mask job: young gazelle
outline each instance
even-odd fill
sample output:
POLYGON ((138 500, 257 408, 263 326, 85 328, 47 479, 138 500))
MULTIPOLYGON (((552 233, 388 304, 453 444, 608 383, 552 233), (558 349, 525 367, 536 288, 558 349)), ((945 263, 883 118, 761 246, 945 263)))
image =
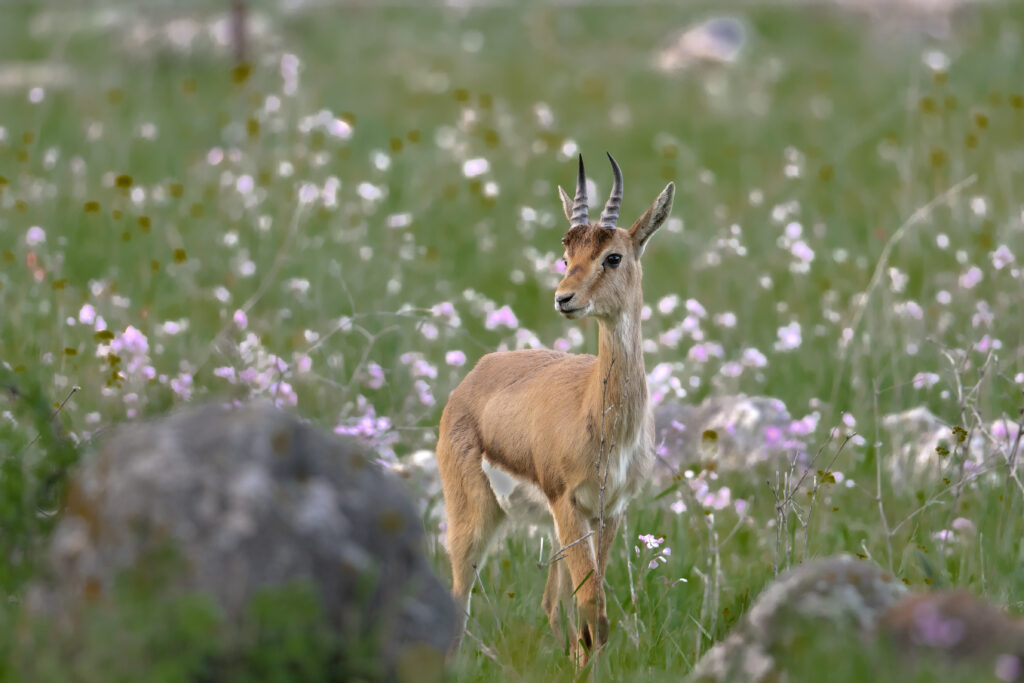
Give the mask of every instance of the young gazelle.
POLYGON ((579 641, 572 623, 567 624, 572 643, 581 643, 584 659, 595 641, 603 646, 609 633, 602 588, 599 584, 622 512, 647 478, 653 457, 653 418, 650 411, 641 337, 641 256, 649 238, 668 219, 675 188, 670 182, 647 210, 628 230, 616 227, 622 196, 622 177, 618 166, 609 154, 614 177, 613 189, 598 222, 589 223, 584 166, 580 156, 575 200, 558 187, 570 228, 564 238, 566 272, 553 297, 556 311, 570 319, 594 316, 599 325, 599 355, 576 355, 547 350, 527 350, 493 353, 483 357, 452 393, 441 417, 437 455, 447 514, 447 544, 453 572, 453 592, 464 628, 474 576, 496 531, 505 519, 535 523, 554 522, 555 548, 562 548, 549 570, 542 603, 555 634, 561 633, 560 613, 575 592, 582 629, 579 641))

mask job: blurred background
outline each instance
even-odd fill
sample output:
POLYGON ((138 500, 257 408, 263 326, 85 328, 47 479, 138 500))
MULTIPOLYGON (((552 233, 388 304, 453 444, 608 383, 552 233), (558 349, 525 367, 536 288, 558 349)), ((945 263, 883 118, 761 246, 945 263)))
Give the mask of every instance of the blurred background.
MULTIPOLYGON (((0 7, 0 357, 7 371, 36 381, 78 447, 112 426, 197 401, 268 398, 326 428, 367 441, 385 465, 406 477, 422 511, 436 568, 445 577, 441 509, 431 454, 446 395, 479 357, 492 350, 546 346, 574 352, 596 351, 594 323, 565 321, 551 310, 565 224, 555 186, 572 187, 577 153, 584 154, 595 208, 611 188, 605 152, 614 154, 626 176, 622 223, 632 222, 670 179, 678 185, 673 217, 645 252, 645 348, 652 394, 661 412, 658 484, 625 533, 654 532, 676 551, 638 565, 647 589, 620 592, 613 622, 632 619, 635 642, 621 634, 613 670, 686 672, 702 649, 726 632, 780 559, 771 482, 781 453, 847 474, 818 533, 810 534, 811 555, 843 549, 880 558, 915 583, 942 574, 950 585, 983 586, 1004 604, 1019 596, 1013 535, 986 489, 968 511, 947 506, 894 532, 878 530, 877 497, 890 497, 901 518, 992 457, 1009 459, 1024 385, 1021 314, 1024 201, 1024 4, 991 0, 801 0, 710 2, 333 2, 326 0, 181 0, 174 2, 9 2, 0 7), (736 526, 713 623, 694 566, 703 566, 710 539, 702 510, 716 512, 723 537, 736 526), (954 516, 970 518, 993 543, 927 565, 917 558, 954 516), (768 475, 746 476, 742 452, 734 470, 699 465, 720 433, 752 438, 734 448, 756 456, 768 475), (691 430, 678 449, 668 446, 704 400, 762 396, 724 421, 691 430), (846 436, 851 439, 831 466, 811 459, 846 436), (982 438, 975 450, 957 448, 954 425, 982 438), (671 488, 685 470, 697 499, 671 488), (906 471, 911 465, 939 474, 921 484, 906 471), (936 444, 955 456, 936 461, 936 444)), ((482 643, 456 665, 470 677, 567 675, 571 670, 543 638, 536 540, 516 540, 482 574, 497 604, 478 600, 482 643)), ((645 551, 628 537, 611 584, 645 551)), ((9 419, 9 439, 33 444, 31 427, 9 419)))

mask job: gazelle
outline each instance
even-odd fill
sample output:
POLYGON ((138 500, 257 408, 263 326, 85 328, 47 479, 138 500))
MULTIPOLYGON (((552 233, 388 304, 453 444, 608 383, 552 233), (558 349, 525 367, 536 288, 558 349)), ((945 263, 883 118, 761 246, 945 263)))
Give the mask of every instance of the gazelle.
POLYGON ((650 237, 669 218, 675 187, 671 182, 628 230, 616 227, 623 189, 621 170, 609 153, 615 183, 598 222, 589 222, 585 170, 580 155, 575 199, 558 187, 570 228, 563 239, 566 272, 554 295, 555 310, 568 318, 596 317, 599 330, 599 355, 569 354, 548 350, 524 350, 486 354, 452 393, 441 417, 437 456, 447 515, 447 543, 453 574, 453 592, 462 621, 455 646, 464 629, 474 577, 496 532, 506 519, 535 523, 554 522, 556 558, 550 565, 542 603, 556 636, 561 632, 560 613, 575 592, 581 625, 579 640, 573 625, 568 623, 570 638, 585 659, 595 641, 602 646, 608 639, 608 622, 600 583, 621 515, 646 480, 653 460, 653 419, 649 406, 641 333, 641 256, 650 237))

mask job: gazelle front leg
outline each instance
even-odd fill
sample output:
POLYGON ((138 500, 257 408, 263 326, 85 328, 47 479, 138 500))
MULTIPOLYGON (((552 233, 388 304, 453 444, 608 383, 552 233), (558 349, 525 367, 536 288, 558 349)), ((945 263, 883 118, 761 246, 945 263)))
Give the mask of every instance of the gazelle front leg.
POLYGON ((598 641, 602 645, 608 640, 609 622, 607 616, 607 603, 603 584, 610 551, 619 527, 620 517, 616 516, 607 516, 604 520, 604 529, 602 534, 600 526, 601 522, 600 518, 591 522, 596 534, 594 544, 597 549, 598 561, 602 583, 600 587, 600 598, 598 620, 598 641), (600 533, 600 542, 596 539, 600 533))
MULTIPOLYGON (((572 581, 565 558, 554 559, 559 555, 554 556, 550 565, 542 601, 542 605, 548 618, 552 630, 556 638, 560 640, 563 636, 562 627, 562 616, 567 615, 565 626, 569 644, 574 645, 577 640, 577 632, 570 615, 569 608, 572 595, 572 581)), ((561 545, 559 540, 556 536, 553 546, 557 549, 561 545)))
POLYGON ((581 664, 585 664, 593 647, 595 633, 599 645, 603 645, 607 639, 608 625, 606 617, 601 628, 598 619, 598 592, 601 588, 597 581, 597 559, 595 549, 595 538, 584 514, 577 507, 567 491, 552 506, 562 550, 571 580, 570 591, 575 593, 580 622, 579 632, 582 648, 579 653, 581 664))

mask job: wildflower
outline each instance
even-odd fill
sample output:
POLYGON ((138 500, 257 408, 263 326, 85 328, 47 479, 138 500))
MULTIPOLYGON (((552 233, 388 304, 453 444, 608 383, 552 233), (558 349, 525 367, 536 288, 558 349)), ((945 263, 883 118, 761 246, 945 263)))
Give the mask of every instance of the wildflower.
POLYGON ((925 388, 929 388, 937 383, 940 378, 938 374, 926 372, 919 372, 913 377, 912 382, 913 387, 917 389, 925 388))
POLYGON ((368 362, 366 369, 366 373, 368 377, 366 381, 367 386, 372 389, 378 389, 384 386, 385 382, 385 375, 382 367, 378 364, 374 362, 368 362))
POLYGON ((650 383, 660 383, 665 381, 672 375, 672 367, 670 363, 664 362, 655 366, 652 370, 648 378, 650 383))
POLYGON ((804 264, 808 264, 814 260, 814 252, 803 240, 799 240, 794 243, 790 249, 792 255, 804 264))
POLYGON ((959 282, 960 286, 965 289, 971 289, 983 280, 983 272, 978 266, 972 266, 964 273, 960 275, 959 282))
POLYGON ((385 195, 382 189, 368 182, 362 182, 357 187, 357 192, 362 199, 369 201, 376 201, 380 199, 385 195))
POLYGON ((767 365, 767 358, 757 349, 752 347, 743 350, 741 363, 742 362, 744 366, 759 368, 767 365))
POLYGON ((816 429, 820 418, 820 413, 815 412, 798 420, 792 421, 789 426, 789 430, 790 434, 799 436, 812 434, 816 429))
POLYGON ((659 300, 657 306, 660 313, 668 315, 678 306, 679 301, 679 297, 675 295, 668 295, 659 300))
POLYGON ((334 118, 328 125, 327 130, 331 135, 340 139, 347 139, 351 137, 353 132, 353 127, 347 122, 338 118, 334 118))
POLYGON ((214 376, 227 380, 233 383, 236 381, 236 372, 235 368, 228 366, 214 368, 213 372, 214 376))
POLYGON ((26 244, 30 247, 33 247, 43 243, 46 241, 46 233, 40 226, 32 226, 27 230, 25 237, 26 244))
POLYGON ((959 534, 973 536, 977 534, 977 529, 974 523, 969 519, 962 517, 957 517, 952 521, 951 526, 953 530, 959 534))
POLYGON ((487 173, 489 169, 489 163, 487 159, 479 157, 477 158, 470 159, 463 163, 463 174, 468 178, 473 178, 487 173))
POLYGON ((990 254, 993 266, 996 270, 1000 270, 1005 267, 1013 263, 1015 260, 1014 254, 1009 249, 1006 245, 1000 245, 995 251, 990 254))
POLYGON ((439 331, 437 327, 431 323, 425 322, 420 327, 421 334, 428 340, 432 341, 438 339, 439 331))
POLYGON ((193 377, 187 373, 183 372, 171 380, 170 385, 175 394, 183 401, 187 401, 192 397, 193 377))
POLYGON ((146 337, 143 333, 133 326, 129 325, 122 333, 111 342, 110 349, 115 353, 125 352, 134 356, 144 356, 148 351, 148 341, 146 337))
POLYGON ((431 309, 432 315, 444 317, 451 317, 455 315, 454 305, 450 302, 445 301, 435 305, 431 309))
POLYGON ((398 214, 393 214, 387 217, 387 226, 390 228, 402 228, 407 227, 412 224, 412 213, 400 213, 398 214))
POLYGON ((731 361, 724 364, 720 370, 720 372, 723 376, 732 378, 739 377, 742 373, 743 367, 738 362, 731 361))
POLYGON ((426 406, 433 406, 436 402, 434 398, 430 386, 423 379, 415 381, 414 386, 420 403, 426 406))
POLYGON ((648 566, 649 569, 654 569, 658 567, 659 563, 663 563, 667 562, 667 555, 670 554, 670 548, 665 548, 663 552, 656 556, 650 562, 648 566))
POLYGON ((294 406, 297 405, 297 395, 292 386, 287 382, 273 382, 269 387, 269 392, 274 398, 274 402, 276 406, 281 407, 288 405, 294 406))
POLYGON ((448 365, 454 367, 459 367, 465 364, 466 360, 466 354, 460 350, 454 350, 446 353, 445 360, 448 365))
POLYGON ((437 368, 426 360, 418 359, 413 362, 412 369, 412 373, 413 377, 426 377, 432 379, 437 378, 437 368))
POLYGON ((897 268, 891 266, 888 271, 890 282, 890 288, 895 293, 902 293, 905 289, 909 279, 908 276, 897 268))
POLYGON ((780 351, 785 351, 794 350, 802 344, 801 327, 800 322, 794 321, 788 325, 777 329, 778 340, 775 345, 775 350, 780 351))
POLYGON ((700 499, 704 507, 716 510, 721 510, 727 507, 731 504, 731 490, 727 487, 723 487, 717 491, 707 493, 700 499))
POLYGON ((490 330, 495 329, 499 326, 503 325, 511 329, 515 329, 518 325, 518 321, 515 315, 510 308, 506 305, 488 314, 485 324, 485 328, 490 330))
POLYGON ((96 319, 96 313, 94 307, 86 302, 80 309, 78 317, 79 322, 86 325, 90 325, 94 323, 96 319))
POLYGON ((975 350, 980 353, 986 353, 991 349, 999 350, 1002 346, 1001 340, 993 339, 990 335, 986 334, 973 346, 975 350))
POLYGON ((688 313, 699 318, 704 318, 707 314, 706 310, 696 299, 686 299, 685 306, 688 313))
POLYGON ((236 326, 241 330, 245 330, 247 327, 247 316, 245 312, 240 309, 236 310, 233 316, 233 321, 236 326))
POLYGON ((637 538, 646 545, 647 549, 656 549, 665 541, 664 537, 656 537, 652 534, 641 534, 637 538))
POLYGON ((715 314, 714 319, 715 323, 722 327, 729 328, 734 328, 737 322, 737 316, 733 313, 728 311, 720 314, 715 314))

